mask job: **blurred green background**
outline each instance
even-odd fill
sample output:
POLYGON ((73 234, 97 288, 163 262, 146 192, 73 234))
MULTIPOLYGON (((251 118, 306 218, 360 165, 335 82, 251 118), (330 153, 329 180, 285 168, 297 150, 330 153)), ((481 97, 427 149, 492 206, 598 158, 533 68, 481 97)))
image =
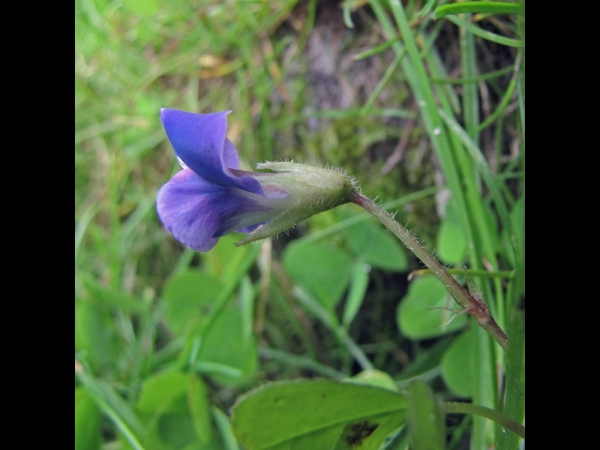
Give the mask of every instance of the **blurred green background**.
MULTIPOLYGON (((158 116, 161 106, 203 113, 230 110, 228 136, 240 152, 241 166, 249 171, 260 161, 290 159, 315 165, 340 167, 355 176, 365 195, 380 198, 446 265, 515 274, 476 278, 501 326, 509 330, 523 292, 522 272, 524 177, 524 88, 516 83, 525 71, 517 18, 512 15, 480 14, 461 18, 470 24, 433 18, 434 7, 445 2, 407 1, 403 7, 427 73, 419 73, 416 57, 389 26, 397 16, 389 2, 289 1, 75 0, 75 96, 75 266, 76 448, 237 448, 227 414, 238 396, 267 381, 320 376, 339 380, 373 367, 389 374, 400 389, 414 376, 431 382, 436 392, 448 398, 471 398, 492 408, 502 408, 501 379, 505 364, 501 354, 469 324, 465 314, 451 320, 452 311, 426 308, 455 307, 441 284, 431 277, 418 277, 409 284, 406 276, 421 266, 392 236, 352 204, 317 216, 276 239, 235 249, 239 235, 223 237, 212 251, 204 254, 185 249, 162 227, 155 210, 156 192, 179 168, 158 116), (451 115, 459 130, 444 122, 466 200, 461 203, 444 160, 429 124, 451 115), (423 86, 429 86, 442 112, 424 116, 423 86), (475 340, 490 348, 472 357, 475 340), (463 367, 472 367, 473 374, 465 381, 463 367)), ((453 448, 471 439, 468 419, 448 424, 453 448)), ((482 443, 495 439, 493 427, 481 425, 471 433, 482 443)))

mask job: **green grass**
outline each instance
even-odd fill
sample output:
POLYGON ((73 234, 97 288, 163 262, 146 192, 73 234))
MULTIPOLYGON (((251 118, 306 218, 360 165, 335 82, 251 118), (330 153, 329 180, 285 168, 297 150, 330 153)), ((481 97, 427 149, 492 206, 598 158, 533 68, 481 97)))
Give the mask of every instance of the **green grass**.
MULTIPOLYGON (((344 2, 290 1, 141 1, 76 0, 75 264, 76 448, 239 448, 229 423, 230 409, 242 395, 267 382, 319 377, 341 379, 371 368, 387 373, 401 390, 413 379, 426 380, 437 400, 469 400, 524 423, 523 372, 524 220, 524 15, 471 12, 435 19, 436 6, 447 4, 440 13, 452 12, 451 2, 397 1, 344 2), (379 198, 444 264, 457 269, 467 267, 496 320, 510 337, 507 353, 463 316, 445 325, 452 313, 418 306, 455 307, 443 292, 428 288, 425 274, 408 283, 407 275, 422 266, 371 219, 352 204, 322 214, 276 239, 235 249, 236 236, 226 236, 207 254, 185 249, 162 227, 155 210, 156 191, 179 169, 158 117, 161 106, 206 113, 230 109, 228 136, 238 149, 243 167, 250 170, 261 161, 288 159, 343 168, 356 177, 365 195, 379 198), (399 163, 387 163, 399 151, 399 163)), ((439 431, 450 449, 471 442, 471 448, 517 449, 520 439, 479 415, 460 417, 449 415, 439 431)), ((418 424, 397 434, 388 448, 405 448, 410 439, 418 439, 418 424)))

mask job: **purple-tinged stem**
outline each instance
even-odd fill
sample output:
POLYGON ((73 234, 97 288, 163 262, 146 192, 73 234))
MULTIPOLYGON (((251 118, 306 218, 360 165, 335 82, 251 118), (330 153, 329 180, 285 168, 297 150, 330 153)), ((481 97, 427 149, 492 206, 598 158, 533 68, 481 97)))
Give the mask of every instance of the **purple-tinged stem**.
POLYGON ((360 206, 378 219, 396 236, 403 242, 405 246, 419 258, 445 286, 448 291, 462 308, 475 319, 480 326, 486 330, 503 349, 507 350, 508 337, 492 317, 486 303, 480 299, 477 294, 472 295, 451 276, 441 263, 422 246, 415 237, 411 235, 409 231, 394 220, 392 216, 369 199, 355 190, 350 201, 360 206))

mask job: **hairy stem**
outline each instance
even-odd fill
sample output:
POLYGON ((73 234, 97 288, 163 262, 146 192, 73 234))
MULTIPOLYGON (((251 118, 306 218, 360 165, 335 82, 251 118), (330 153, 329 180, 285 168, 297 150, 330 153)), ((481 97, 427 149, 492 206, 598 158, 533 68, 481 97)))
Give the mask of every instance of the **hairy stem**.
POLYGON ((508 337, 492 317, 487 306, 477 294, 471 294, 464 288, 451 276, 443 265, 412 236, 408 230, 395 221, 392 216, 369 199, 355 190, 352 195, 351 201, 362 207, 378 219, 396 236, 403 242, 405 246, 417 256, 433 273, 439 279, 461 307, 476 320, 479 325, 486 330, 503 349, 507 350, 508 337))

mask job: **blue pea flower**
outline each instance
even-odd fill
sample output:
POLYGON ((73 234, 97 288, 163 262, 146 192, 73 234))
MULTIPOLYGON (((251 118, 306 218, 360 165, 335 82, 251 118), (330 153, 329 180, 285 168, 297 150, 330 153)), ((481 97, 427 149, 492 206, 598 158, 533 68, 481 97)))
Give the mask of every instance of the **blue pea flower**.
POLYGON ((338 171, 314 167, 288 162, 274 162, 259 164, 259 168, 273 170, 267 174, 239 170, 239 158, 236 148, 226 137, 228 111, 206 114, 198 114, 170 109, 161 109, 161 117, 164 128, 183 169, 159 190, 157 198, 157 212, 164 225, 180 242, 195 250, 207 251, 213 248, 220 237, 234 231, 250 233, 238 245, 275 235, 290 228, 312 215, 350 201, 354 188, 352 180, 338 171))

